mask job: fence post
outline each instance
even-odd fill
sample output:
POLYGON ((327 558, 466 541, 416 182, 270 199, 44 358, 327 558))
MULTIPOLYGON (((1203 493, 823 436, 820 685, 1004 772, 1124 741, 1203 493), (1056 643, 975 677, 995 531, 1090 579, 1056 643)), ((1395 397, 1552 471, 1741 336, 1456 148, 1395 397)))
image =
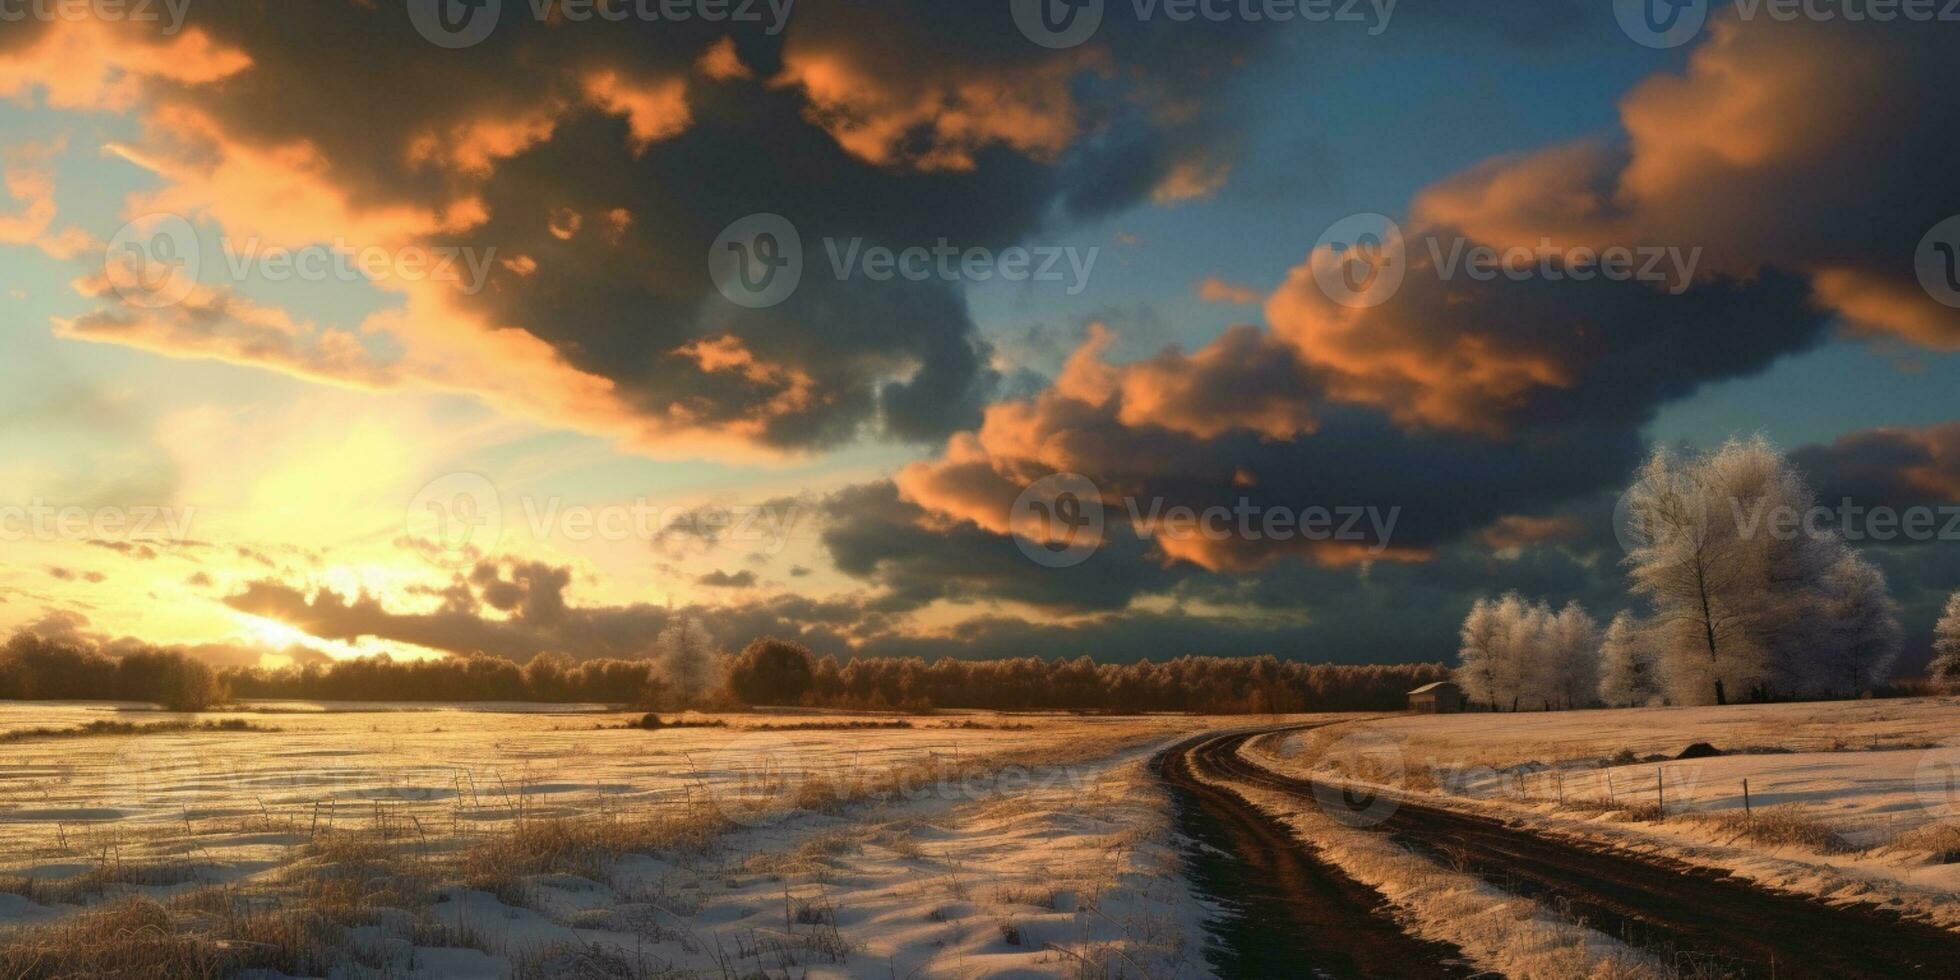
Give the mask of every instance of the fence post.
POLYGON ((1657 767, 1656 772, 1657 796, 1659 816, 1665 817, 1665 794, 1663 776, 1663 772, 1661 768, 1657 767))
POLYGON ((1750 794, 1748 779, 1745 777, 1742 781, 1743 793, 1745 805, 1745 815, 1749 816, 1753 814, 1753 809, 1750 794))

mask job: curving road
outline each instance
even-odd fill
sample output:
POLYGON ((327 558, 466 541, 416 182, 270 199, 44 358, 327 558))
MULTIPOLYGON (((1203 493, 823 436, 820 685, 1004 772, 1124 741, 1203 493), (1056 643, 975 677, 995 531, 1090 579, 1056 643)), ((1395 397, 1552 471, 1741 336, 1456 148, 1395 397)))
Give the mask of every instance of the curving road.
MULTIPOLYGON (((1868 905, 1830 906, 1809 897, 1763 889, 1721 873, 1540 835, 1493 819, 1403 800, 1375 828, 1418 851, 1446 855, 1458 866, 1506 890, 1559 904, 1594 928, 1660 954, 1689 975, 1764 977, 1879 977, 1954 976, 1960 962, 1960 935, 1868 905)), ((1195 738, 1168 751, 1160 765, 1171 785, 1193 793, 1192 784, 1209 788, 1208 809, 1240 811, 1230 818, 1249 825, 1264 815, 1222 786, 1243 782, 1311 800, 1316 784, 1269 771, 1241 757, 1238 749, 1253 738, 1287 729, 1266 729, 1195 738)), ((1350 880, 1350 912, 1372 912, 1381 899, 1350 880)), ((1298 861, 1317 865, 1323 873, 1340 874, 1312 855, 1312 847, 1288 836, 1298 861)), ((1260 841, 1248 861, 1272 861, 1270 841, 1260 841)), ((1330 901, 1340 892, 1322 892, 1330 901)))
POLYGON ((1384 897, 1318 857, 1314 847, 1296 838, 1286 826, 1198 775, 1214 736, 1205 736, 1182 743, 1159 756, 1155 764, 1173 793, 1180 830, 1196 844, 1190 864, 1197 883, 1212 899, 1237 913, 1216 925, 1219 947, 1209 952, 1220 977, 1461 977, 1471 975, 1456 947, 1411 937, 1382 912, 1384 897))

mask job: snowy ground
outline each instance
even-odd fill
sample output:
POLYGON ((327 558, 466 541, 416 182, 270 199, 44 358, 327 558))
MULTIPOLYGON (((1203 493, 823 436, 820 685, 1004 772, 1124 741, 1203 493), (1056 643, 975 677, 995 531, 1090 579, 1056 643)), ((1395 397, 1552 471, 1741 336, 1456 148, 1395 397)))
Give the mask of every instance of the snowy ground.
POLYGON ((1230 788, 1317 846, 1319 855, 1345 872, 1348 876, 1381 892, 1396 922, 1413 935, 1457 946, 1482 975, 1531 978, 1608 977, 1618 980, 1660 980, 1671 975, 1664 965, 1638 950, 1528 899, 1507 893, 1471 875, 1414 852, 1372 830, 1353 827, 1328 815, 1315 803, 1258 786, 1233 783, 1230 788))
POLYGON ((482 892, 457 893, 444 913, 472 927, 486 948, 508 957, 560 970, 597 950, 716 975, 730 959, 757 968, 809 976, 1203 976, 1202 909, 1184 884, 1168 842, 1158 788, 1143 769, 1147 751, 1074 772, 1036 775, 1027 789, 956 803, 938 799, 882 805, 837 816, 802 814, 771 827, 734 835, 708 859, 678 863, 638 857, 621 863, 606 883, 565 876, 534 879, 530 897, 520 909, 482 892))
POLYGON ((1680 709, 1394 717, 1358 722, 1267 742, 1255 760, 1281 771, 1315 771, 1386 786, 1458 807, 1502 814, 1540 829, 1737 872, 1763 884, 1848 901, 1896 906, 1952 928, 1960 925, 1960 700, 1948 698, 1680 709), (1675 754, 1696 741, 1736 754, 1695 760, 1639 761, 1675 754))
MULTIPOLYGON (((729 715, 727 728, 616 730, 631 717, 594 711, 493 706, 346 711, 286 704, 263 713, 217 715, 281 730, 21 740, 0 747, 0 924, 78 929, 132 895, 164 904, 179 926, 268 932, 258 918, 328 909, 335 950, 308 949, 280 928, 274 975, 479 976, 654 976, 675 969, 718 975, 1203 975, 1201 911, 1177 875, 1160 790, 1142 767, 1152 749, 1213 720, 972 714, 906 718, 911 728, 790 729, 785 726, 895 721, 892 717, 729 715)), ((103 705, 0 705, 0 734, 107 720, 147 724, 184 718, 103 705)), ((76 939, 30 929, 13 933, 60 946, 76 939)))

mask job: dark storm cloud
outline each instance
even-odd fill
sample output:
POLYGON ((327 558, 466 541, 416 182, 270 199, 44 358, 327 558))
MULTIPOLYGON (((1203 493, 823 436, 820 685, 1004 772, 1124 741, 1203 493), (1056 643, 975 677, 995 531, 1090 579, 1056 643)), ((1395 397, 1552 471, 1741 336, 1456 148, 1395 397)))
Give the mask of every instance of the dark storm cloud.
MULTIPOLYGON (((438 328, 420 308, 391 329, 453 344, 473 336, 491 361, 534 360, 511 327, 544 342, 563 393, 520 378, 505 384, 410 364, 379 345, 329 332, 287 357, 264 357, 208 323, 141 330, 144 345, 363 384, 460 386, 652 449, 690 432, 777 450, 829 446, 870 434, 922 442, 974 424, 997 383, 957 282, 840 280, 830 275, 822 241, 861 239, 868 245, 1000 248, 1041 234, 1063 212, 1098 213, 1140 202, 1181 169, 1221 165, 1208 105, 1233 69, 1265 48, 1270 32, 1248 24, 1141 23, 1118 11, 1088 47, 1056 52, 1027 41, 1004 5, 803 0, 780 35, 747 23, 532 20, 529 5, 509 4, 486 41, 446 51, 420 37, 401 4, 197 5, 186 34, 207 46, 208 71, 174 73, 114 53, 103 60, 142 78, 148 136, 141 151, 174 178, 234 209, 228 220, 279 222, 298 189, 317 190, 362 224, 499 257, 486 290, 443 298, 462 322, 438 328), (755 311, 725 301, 707 277, 709 245, 729 222, 764 211, 792 221, 807 250, 803 284, 783 305, 755 311), (256 204, 219 183, 254 179, 283 187, 256 204)), ((295 222, 323 209, 294 206, 295 222)))
MULTIPOLYGON (((1772 276, 1747 284, 1716 282, 1676 295, 1646 283, 1562 280, 1448 282, 1413 268, 1401 292, 1381 307, 1359 312, 1333 305, 1300 269, 1266 307, 1274 329, 1233 328, 1203 348, 1116 366, 1099 359, 1107 339, 1091 339, 1049 390, 1029 400, 998 404, 978 432, 953 439, 944 458, 900 473, 900 496, 933 519, 896 518, 929 537, 965 538, 972 565, 892 532, 849 552, 839 567, 859 576, 876 567, 876 549, 925 554, 957 575, 1012 545, 1006 534, 1012 503, 1030 483, 1053 472, 1082 473, 1098 486, 1117 524, 1151 508, 1248 506, 1257 512, 1346 507, 1397 515, 1391 536, 1367 550, 1274 537, 1154 542, 1153 557, 1225 572, 1252 572, 1286 557, 1344 565, 1374 558, 1418 560, 1508 516, 1540 515, 1622 483, 1645 451, 1638 431, 1661 405, 1709 382, 1758 372, 1782 353, 1811 346, 1822 334, 1824 318, 1806 306, 1802 285, 1772 276), (1706 357, 1677 356, 1691 342, 1704 346, 1706 357)), ((930 592, 933 575, 901 576, 910 591, 930 592)), ((1126 591, 1122 575, 1102 586, 1126 591)))
POLYGON ((469 582, 478 589, 483 602, 492 608, 512 614, 517 622, 539 627, 553 627, 562 622, 567 612, 563 592, 572 580, 569 569, 551 566, 540 562, 509 561, 504 563, 480 562, 471 572, 469 582))
POLYGON ((907 611, 941 600, 965 603, 1005 600, 1068 610, 1115 610, 1125 608, 1137 596, 1166 589, 1185 575, 1146 557, 1146 547, 1130 535, 1109 541, 1093 569, 1050 569, 1032 562, 1010 538, 967 524, 934 523, 923 509, 900 497, 894 484, 881 482, 846 489, 826 500, 822 541, 839 571, 882 588, 876 605, 891 611, 907 611))
MULTIPOLYGON (((1951 85, 1935 84, 1952 68, 1934 31, 1717 21, 1683 76, 1659 73, 1623 101, 1624 141, 1590 141, 1492 161, 1423 192, 1414 205, 1400 290, 1364 310, 1336 303, 1320 285, 1335 253, 1317 248, 1265 305, 1269 331, 1236 327, 1204 347, 1122 365, 1105 361, 1109 340, 1092 336, 1046 392, 992 406, 982 427, 951 439, 942 458, 899 474, 900 497, 927 513, 910 524, 980 557, 1008 538, 1012 502, 1032 481, 1062 470, 1094 480, 1107 503, 1138 499, 1197 507, 1358 505, 1402 509, 1386 558, 1423 563, 1479 534, 1493 551, 1557 530, 1556 514, 1621 486, 1644 450, 1639 432, 1659 408, 1713 382, 1752 375, 1821 341, 1835 314, 1940 346, 1943 320, 1925 295, 1858 278, 1859 267, 1900 269, 1925 228, 1948 210, 1928 168, 1951 155, 1951 85), (1481 245, 1554 251, 1543 273, 1487 280, 1445 267, 1445 257, 1481 245), (1572 252, 1642 248, 1677 266, 1673 277, 1573 275, 1572 252), (1798 68, 1805 56, 1829 52, 1849 69, 1843 85, 1798 68), (1894 113, 1892 71, 1916 81, 1894 113), (1788 111, 1765 116, 1748 97, 1788 111), (1858 139, 1816 137, 1806 126, 1858 139)), ((1235 575, 1262 572, 1288 557, 1337 566, 1367 559, 1352 550, 1240 539, 1160 545, 1155 558, 1235 575)), ((875 537, 839 566, 865 577, 880 566, 875 537)), ((908 590, 929 595, 934 575, 908 577, 908 590)), ((1609 524, 1594 520, 1577 531, 1594 543, 1609 524)), ((893 553, 930 551, 891 536, 893 553)), ((966 563, 933 555, 954 572, 966 563)))
POLYGON ((715 570, 698 577, 696 581, 699 585, 712 588, 724 588, 743 589, 755 587, 758 577, 753 571, 745 570, 734 573, 719 570, 715 570))
POLYGON ((1857 328, 1940 349, 1960 348, 1960 312, 1936 302, 1921 287, 1915 269, 1922 242, 1937 225, 1960 211, 1960 189, 1949 175, 1960 146, 1960 61, 1951 56, 1960 23, 1899 21, 1887 23, 1741 17, 1719 8, 1682 72, 1657 72, 1620 99, 1623 133, 1492 160, 1428 190, 1414 208, 1424 223, 1455 226, 1490 244, 1531 247, 1546 238, 1567 245, 1662 243, 1706 248, 1706 270, 1749 278, 1766 269, 1807 277, 1819 303, 1857 328))
POLYGON ((1884 428, 1847 434, 1829 444, 1806 446, 1792 453, 1793 462, 1806 475, 1824 506, 1835 506, 1846 499, 1862 507, 1905 508, 1960 504, 1960 421, 1923 428, 1884 428))

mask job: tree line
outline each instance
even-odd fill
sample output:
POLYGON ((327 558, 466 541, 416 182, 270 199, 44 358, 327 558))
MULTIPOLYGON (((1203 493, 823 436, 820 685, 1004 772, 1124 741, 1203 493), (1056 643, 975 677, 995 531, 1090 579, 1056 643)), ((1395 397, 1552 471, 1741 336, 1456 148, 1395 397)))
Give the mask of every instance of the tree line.
POLYGON ((385 655, 277 668, 235 667, 218 670, 180 652, 149 650, 112 657, 77 639, 48 639, 23 631, 0 649, 0 700, 116 699, 154 702, 176 710, 200 710, 230 699, 429 702, 500 701, 618 704, 655 709, 724 708, 747 704, 871 710, 967 709, 1238 713, 1399 709, 1409 689, 1450 676, 1445 665, 1310 665, 1265 657, 1225 658, 1190 656, 1162 662, 1098 663, 1087 657, 1052 661, 1033 657, 988 661, 818 657, 796 643, 759 639, 734 656, 715 653, 698 623, 671 626, 651 659, 574 661, 548 653, 523 664, 489 655, 401 661, 385 655))
POLYGON ((226 699, 226 684, 210 665, 180 652, 154 649, 135 650, 113 658, 87 644, 46 639, 23 631, 12 637, 0 651, 0 700, 117 700, 149 702, 177 711, 200 711, 226 699))
MULTIPOLYGON (((1619 613, 1604 631, 1577 603, 1557 612, 1515 594, 1477 601, 1463 623, 1456 678, 1471 703, 1501 710, 1618 706, 1724 704, 1739 700, 1856 695, 1885 685, 1903 645, 1903 631, 1883 573, 1835 532, 1797 518, 1815 512, 1815 496, 1788 460, 1763 438, 1731 441, 1709 453, 1682 456, 1663 448, 1651 454, 1624 497, 1623 538, 1634 608, 1619 613)), ((1960 595, 1955 595, 1938 627, 1934 681, 1960 685, 1960 595)))
POLYGON ((833 656, 815 657, 784 641, 761 640, 742 652, 731 671, 736 694, 741 694, 742 664, 773 650, 780 663, 808 658, 809 687, 794 699, 783 696, 794 691, 772 690, 773 702, 860 709, 937 707, 1006 710, 1087 710, 1120 712, 1147 711, 1252 714, 1328 711, 1400 710, 1412 688, 1450 676, 1442 664, 1358 665, 1308 664, 1269 656, 1229 658, 1195 656, 1121 664, 1097 662, 1086 656, 1066 661, 1032 657, 983 661, 907 658, 850 659, 841 663, 833 656))

